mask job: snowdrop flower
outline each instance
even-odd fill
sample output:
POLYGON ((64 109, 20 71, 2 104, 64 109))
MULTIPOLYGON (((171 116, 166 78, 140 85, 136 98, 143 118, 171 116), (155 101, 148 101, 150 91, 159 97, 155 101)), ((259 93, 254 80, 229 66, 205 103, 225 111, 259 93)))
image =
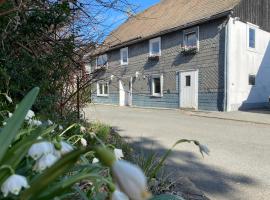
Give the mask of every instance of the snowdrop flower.
POLYGON ((61 155, 64 155, 74 150, 73 146, 72 146, 68 143, 64 141, 62 141, 60 142, 61 146, 61 150, 60 151, 61 155))
POLYGON ((91 138, 94 139, 92 138, 96 138, 96 134, 93 132, 91 132, 89 133, 91 138))
POLYGON ((9 119, 10 118, 14 115, 13 114, 9 112, 8 115, 9 119))
POLYGON ((63 126, 61 125, 60 124, 58 128, 61 132, 63 130, 63 126))
POLYGON ((32 126, 41 126, 42 124, 42 122, 38 120, 34 120, 30 119, 29 121, 28 119, 28 124, 32 126))
POLYGON ((124 157, 122 149, 114 149, 114 153, 117 160, 120 160, 124 157))
POLYGON ((13 103, 13 100, 10 98, 12 97, 10 97, 5 93, 4 95, 6 99, 9 103, 13 103))
POLYGON ((25 120, 29 120, 33 118, 35 115, 35 113, 31 110, 29 110, 25 118, 25 120))
POLYGON ((8 123, 5 122, 3 122, 2 125, 4 126, 8 123))
POLYGON ((45 142, 40 142, 32 145, 29 150, 28 153, 28 155, 34 159, 35 160, 36 160, 43 156, 44 155, 46 155, 54 153, 55 149, 53 144, 49 142, 43 141, 45 142))
POLYGON ((81 137, 80 141, 83 147, 86 147, 87 146, 87 142, 86 139, 82 138, 81 137))
POLYGON ((112 195, 112 200, 129 200, 129 199, 125 194, 118 190, 115 190, 112 195))
POLYGON ((199 145, 199 149, 202 155, 205 153, 205 154, 209 155, 210 153, 210 151, 206 145, 199 144, 198 147, 199 145))
POLYGON ((47 122, 48 126, 49 126, 53 125, 53 122, 51 120, 47 120, 47 122))
POLYGON ((92 160, 92 164, 94 164, 99 163, 99 159, 95 158, 92 160))
POLYGON ((139 167, 128 162, 123 160, 118 160, 113 163, 112 168, 112 172, 113 176, 116 180, 116 181, 120 188, 130 199, 135 200, 144 200, 149 198, 150 194, 147 189, 147 181, 145 176, 143 172, 139 167))
POLYGON ((40 159, 39 158, 34 166, 33 170, 39 172, 41 172, 46 169, 52 166, 58 159, 59 158, 52 154, 46 154, 48 155, 43 155, 40 159))
POLYGON ((86 132, 86 128, 82 126, 80 128, 80 132, 83 132, 81 133, 86 132))
POLYGON ((20 192, 22 188, 29 188, 30 186, 28 184, 27 180, 24 176, 13 174, 15 175, 11 175, 2 185, 1 188, 2 194, 3 192, 4 197, 7 197, 9 193, 16 195, 18 195, 20 192))

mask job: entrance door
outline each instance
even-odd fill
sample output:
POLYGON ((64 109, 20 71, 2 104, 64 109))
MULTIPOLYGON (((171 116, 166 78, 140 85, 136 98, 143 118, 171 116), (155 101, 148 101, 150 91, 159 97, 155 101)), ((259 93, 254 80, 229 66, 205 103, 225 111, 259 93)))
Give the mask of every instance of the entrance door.
POLYGON ((192 70, 194 71, 186 71, 180 72, 180 108, 188 108, 197 109, 198 107, 198 71, 196 70, 192 70))
POLYGON ((131 78, 127 80, 119 80, 119 88, 120 106, 131 106, 132 104, 132 78, 131 78))

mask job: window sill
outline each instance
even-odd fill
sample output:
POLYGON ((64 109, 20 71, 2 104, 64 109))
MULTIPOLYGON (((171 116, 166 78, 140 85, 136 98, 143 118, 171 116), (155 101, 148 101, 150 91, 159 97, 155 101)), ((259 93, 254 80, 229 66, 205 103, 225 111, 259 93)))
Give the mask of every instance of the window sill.
POLYGON ((121 66, 128 66, 128 63, 121 63, 121 66))
POLYGON ((152 94, 151 97, 156 98, 162 98, 163 96, 163 94, 152 94))
POLYGON ((99 94, 99 95, 96 96, 98 97, 109 97, 109 95, 103 95, 99 94))

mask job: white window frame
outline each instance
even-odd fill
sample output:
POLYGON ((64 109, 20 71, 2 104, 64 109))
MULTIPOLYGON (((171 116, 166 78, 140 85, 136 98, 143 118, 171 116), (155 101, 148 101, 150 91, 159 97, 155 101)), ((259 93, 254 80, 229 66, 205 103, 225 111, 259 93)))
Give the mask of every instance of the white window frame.
POLYGON ((120 62, 122 66, 124 65, 128 65, 129 61, 129 54, 128 47, 120 49, 120 62), (123 59, 123 52, 127 52, 127 62, 124 62, 123 59))
POLYGON ((183 33, 183 47, 185 48, 189 48, 191 47, 187 46, 187 37, 185 37, 189 34, 190 34, 194 33, 196 36, 196 42, 197 40, 196 44, 197 50, 199 50, 200 42, 199 43, 200 38, 199 33, 199 26, 196 27, 184 30, 183 33))
POLYGON ((97 96, 101 97, 105 97, 109 96, 109 82, 98 82, 97 85, 97 96), (106 94, 104 94, 105 89, 104 91, 105 85, 106 83, 108 88, 108 93, 106 94), (98 90, 101 88, 98 86, 102 85, 102 91, 98 90))
POLYGON ((96 59, 96 69, 100 69, 102 67, 108 67, 108 58, 107 54, 101 54, 103 55, 99 55, 96 59), (106 65, 102 66, 98 66, 98 58, 102 56, 105 56, 107 60, 106 65))
POLYGON ((150 58, 152 56, 161 56, 161 37, 157 37, 159 38, 156 38, 149 40, 149 54, 150 58), (152 44, 156 42, 159 42, 159 52, 156 54, 157 53, 153 54, 152 51, 152 44))
POLYGON ((258 35, 257 37, 258 33, 258 28, 260 27, 256 25, 248 22, 247 25, 247 49, 250 51, 257 51, 258 41, 257 43, 258 39, 258 35), (250 39, 249 41, 250 37, 249 39, 250 36, 249 31, 250 29, 254 29, 255 31, 255 48, 250 47, 249 45, 250 39))
POLYGON ((154 97, 163 97, 163 80, 164 82, 163 78, 163 74, 159 74, 161 75, 152 75, 151 78, 151 95, 154 97), (160 78, 160 93, 155 93, 154 88, 155 90, 154 79, 156 78, 160 78))

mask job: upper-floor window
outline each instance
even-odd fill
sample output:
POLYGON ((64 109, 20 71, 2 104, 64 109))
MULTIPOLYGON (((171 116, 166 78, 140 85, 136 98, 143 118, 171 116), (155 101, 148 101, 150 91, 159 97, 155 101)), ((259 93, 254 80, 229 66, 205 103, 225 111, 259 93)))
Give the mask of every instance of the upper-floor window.
POLYGON ((184 33, 183 38, 183 45, 185 50, 196 49, 198 50, 199 46, 199 27, 195 27, 193 28, 189 28, 191 29, 184 30, 183 35, 184 33))
POLYGON ((86 64, 85 67, 85 73, 87 74, 91 74, 91 65, 90 64, 86 64))
POLYGON ((185 41, 186 47, 197 47, 197 38, 196 34, 197 36, 196 32, 191 32, 193 33, 189 33, 185 35, 185 41))
POLYGON ((103 55, 98 56, 96 62, 96 67, 98 70, 98 68, 106 66, 107 68, 108 63, 107 54, 103 54, 103 55))
POLYGON ((151 88, 152 92, 152 96, 161 97, 163 96, 163 75, 153 75, 152 77, 152 81, 151 81, 152 83, 151 88))
POLYGON ((248 40, 249 44, 249 48, 255 49, 256 47, 256 32, 255 28, 251 28, 250 26, 249 31, 249 42, 248 40))
POLYGON ((109 94, 109 85, 106 81, 106 83, 97 83, 97 96, 108 96, 109 94))
POLYGON ((124 48, 123 47, 120 51, 121 63, 121 65, 127 65, 128 63, 128 47, 124 48))
POLYGON ((150 56, 161 56, 161 38, 159 37, 160 38, 151 39, 149 42, 149 47, 150 53, 149 51, 150 56))

